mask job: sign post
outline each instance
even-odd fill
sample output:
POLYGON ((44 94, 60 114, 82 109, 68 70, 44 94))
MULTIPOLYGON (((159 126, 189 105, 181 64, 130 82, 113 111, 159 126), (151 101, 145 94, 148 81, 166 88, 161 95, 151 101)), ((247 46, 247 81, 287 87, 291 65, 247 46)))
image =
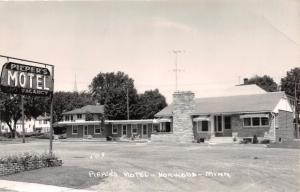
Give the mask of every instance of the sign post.
POLYGON ((23 132, 23 144, 25 141, 25 131, 24 122, 25 118, 24 109, 24 95, 37 96, 42 96, 51 97, 50 115, 50 142, 49 153, 52 154, 53 130, 53 101, 54 79, 54 65, 28 60, 12 57, 1 55, 0 56, 9 59, 17 60, 23 62, 28 62, 44 66, 42 67, 34 66, 30 65, 26 65, 22 63, 11 62, 7 62, 3 65, 1 73, 0 87, 1 91, 5 93, 16 94, 21 95, 22 118, 23 132), (50 72, 47 67, 51 67, 51 74, 50 72))

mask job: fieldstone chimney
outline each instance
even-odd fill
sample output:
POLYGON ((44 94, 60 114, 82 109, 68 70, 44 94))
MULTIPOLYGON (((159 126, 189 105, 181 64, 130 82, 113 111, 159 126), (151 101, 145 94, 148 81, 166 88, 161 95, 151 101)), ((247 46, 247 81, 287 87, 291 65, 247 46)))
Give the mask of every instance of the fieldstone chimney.
POLYGON ((173 106, 174 104, 173 113, 173 133, 176 138, 177 141, 182 142, 190 142, 194 141, 193 128, 192 116, 191 115, 195 106, 194 95, 195 94, 189 91, 180 91, 173 93, 173 106))

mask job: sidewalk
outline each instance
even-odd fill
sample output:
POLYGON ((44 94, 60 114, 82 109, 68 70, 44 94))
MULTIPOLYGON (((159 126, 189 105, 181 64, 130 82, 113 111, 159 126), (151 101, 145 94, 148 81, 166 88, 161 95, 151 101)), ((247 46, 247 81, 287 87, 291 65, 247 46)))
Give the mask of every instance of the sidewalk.
POLYGON ((8 191, 9 192, 91 192, 91 191, 79 189, 75 189, 63 187, 59 187, 50 185, 39 184, 33 183, 20 182, 4 180, 0 180, 0 192, 8 191))

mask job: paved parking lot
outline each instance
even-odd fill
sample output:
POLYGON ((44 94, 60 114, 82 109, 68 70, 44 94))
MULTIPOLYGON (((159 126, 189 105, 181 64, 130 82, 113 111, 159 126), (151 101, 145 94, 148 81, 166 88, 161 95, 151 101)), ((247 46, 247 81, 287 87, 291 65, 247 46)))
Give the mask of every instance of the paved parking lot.
MULTIPOLYGON (((2 179, 53 185, 65 187, 98 191, 300 191, 300 166, 299 162, 300 156, 300 149, 294 149, 266 148, 262 145, 244 145, 236 144, 219 146, 212 146, 201 144, 174 144, 140 143, 78 142, 54 142, 54 150, 57 156, 62 159, 64 163, 63 167, 41 169, 17 174, 0 178, 2 179)), ((0 154, 12 152, 30 151, 43 152, 48 150, 48 142, 44 142, 36 141, 31 143, 21 144, 0 145, 0 154)))

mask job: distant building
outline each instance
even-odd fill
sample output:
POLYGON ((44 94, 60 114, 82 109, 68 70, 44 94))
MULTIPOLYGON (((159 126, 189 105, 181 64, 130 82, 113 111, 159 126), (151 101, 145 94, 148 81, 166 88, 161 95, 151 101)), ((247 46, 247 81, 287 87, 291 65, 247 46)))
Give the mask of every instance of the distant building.
POLYGON ((36 132, 45 133, 50 132, 50 116, 48 116, 45 114, 46 115, 41 115, 36 118, 35 123, 35 130, 36 132))

